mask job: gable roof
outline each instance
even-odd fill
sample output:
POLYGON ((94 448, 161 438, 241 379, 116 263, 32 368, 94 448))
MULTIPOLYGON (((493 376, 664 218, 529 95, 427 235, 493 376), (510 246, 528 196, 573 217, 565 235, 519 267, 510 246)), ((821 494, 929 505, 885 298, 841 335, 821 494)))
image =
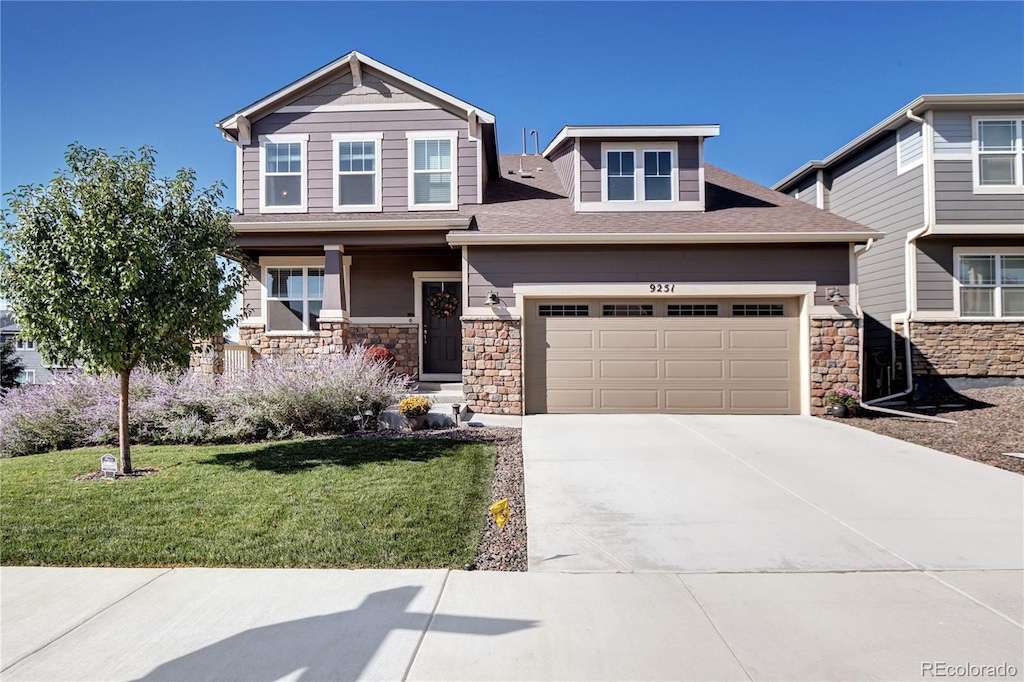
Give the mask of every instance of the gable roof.
POLYGON ((247 128, 248 124, 268 114, 309 90, 338 75, 351 71, 358 72, 365 66, 409 88, 420 92, 442 103, 451 109, 468 117, 475 116, 480 123, 495 124, 495 117, 486 111, 356 51, 352 51, 245 107, 215 124, 226 136, 237 139, 240 128, 247 128))
POLYGON ((860 151, 886 133, 893 131, 912 121, 908 116, 916 116, 929 110, 942 109, 987 107, 1024 107, 1024 93, 987 93, 985 94, 960 94, 922 95, 897 111, 824 159, 809 161, 774 184, 771 189, 787 192, 817 170, 826 169, 860 151))

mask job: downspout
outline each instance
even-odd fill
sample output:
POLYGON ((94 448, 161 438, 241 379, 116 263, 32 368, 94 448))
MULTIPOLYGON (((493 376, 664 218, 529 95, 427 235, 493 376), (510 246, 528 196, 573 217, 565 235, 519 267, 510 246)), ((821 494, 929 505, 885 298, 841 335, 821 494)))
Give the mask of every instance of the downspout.
POLYGON ((933 225, 932 206, 933 189, 929 180, 934 172, 933 152, 934 142, 932 138, 931 127, 925 119, 917 116, 908 108, 906 118, 922 125, 923 165, 924 225, 908 234, 905 243, 905 291, 906 308, 901 317, 904 330, 906 390, 868 401, 864 406, 869 407, 875 404, 907 396, 914 391, 911 339, 911 324, 913 313, 916 308, 916 240, 930 233, 933 225))

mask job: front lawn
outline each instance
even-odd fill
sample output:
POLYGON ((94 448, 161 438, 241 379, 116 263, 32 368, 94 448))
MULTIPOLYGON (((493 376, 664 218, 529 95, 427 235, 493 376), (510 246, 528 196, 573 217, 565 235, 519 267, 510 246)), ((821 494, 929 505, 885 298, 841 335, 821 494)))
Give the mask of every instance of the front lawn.
POLYGON ((337 438, 243 445, 190 447, 170 446, 132 448, 135 468, 156 467, 159 472, 114 482, 74 480, 77 475, 99 468, 99 455, 117 450, 98 447, 0 460, 0 563, 7 565, 118 566, 200 566, 398 568, 453 567, 472 562, 483 530, 494 466, 494 445, 435 439, 337 438))

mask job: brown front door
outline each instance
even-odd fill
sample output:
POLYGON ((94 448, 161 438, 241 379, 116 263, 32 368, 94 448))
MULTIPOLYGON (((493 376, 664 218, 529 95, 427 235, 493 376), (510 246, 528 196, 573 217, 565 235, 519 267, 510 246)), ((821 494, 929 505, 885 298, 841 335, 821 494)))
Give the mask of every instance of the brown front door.
POLYGON ((424 282, 422 294, 423 306, 422 312, 423 328, 423 374, 461 374, 461 331, 462 299, 461 282, 424 282))

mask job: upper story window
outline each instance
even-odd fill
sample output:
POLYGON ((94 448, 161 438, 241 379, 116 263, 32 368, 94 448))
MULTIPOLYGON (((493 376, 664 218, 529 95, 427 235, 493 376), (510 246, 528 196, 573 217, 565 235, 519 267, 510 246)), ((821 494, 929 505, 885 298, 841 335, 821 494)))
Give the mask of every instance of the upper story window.
POLYGON ((266 213, 305 212, 307 204, 307 149, 308 135, 269 135, 260 137, 260 205, 261 211, 266 213))
POLYGON ((15 348, 18 350, 23 350, 30 351, 35 350, 35 341, 27 339, 21 337, 17 337, 15 341, 15 348))
POLYGON ((409 171, 409 210, 453 210, 458 208, 458 185, 457 168, 458 132, 423 131, 415 133, 408 133, 410 166, 409 171))
POLYGON ((1024 132, 1024 119, 1016 118, 997 119, 993 118, 974 118, 975 131, 973 156, 975 193, 1015 193, 1024 192, 1024 142, 1021 137, 1024 132))
POLYGON ((325 271, 324 267, 267 267, 266 272, 266 303, 265 318, 267 331, 275 331, 310 332, 319 330, 318 320, 322 307, 325 271))
POLYGON ((334 134, 332 138, 334 149, 334 208, 335 212, 370 211, 382 211, 381 190, 380 152, 382 137, 382 133, 359 133, 357 134, 334 134))
POLYGON ((613 203, 621 202, 626 206, 634 206, 654 202, 673 202, 678 200, 678 177, 675 156, 676 143, 649 142, 626 146, 620 143, 605 143, 602 147, 603 158, 602 179, 602 197, 605 202, 613 203))
POLYGON ((1012 317, 1024 317, 1024 249, 991 249, 986 252, 957 253, 957 280, 959 312, 961 317, 995 318, 1012 317))

